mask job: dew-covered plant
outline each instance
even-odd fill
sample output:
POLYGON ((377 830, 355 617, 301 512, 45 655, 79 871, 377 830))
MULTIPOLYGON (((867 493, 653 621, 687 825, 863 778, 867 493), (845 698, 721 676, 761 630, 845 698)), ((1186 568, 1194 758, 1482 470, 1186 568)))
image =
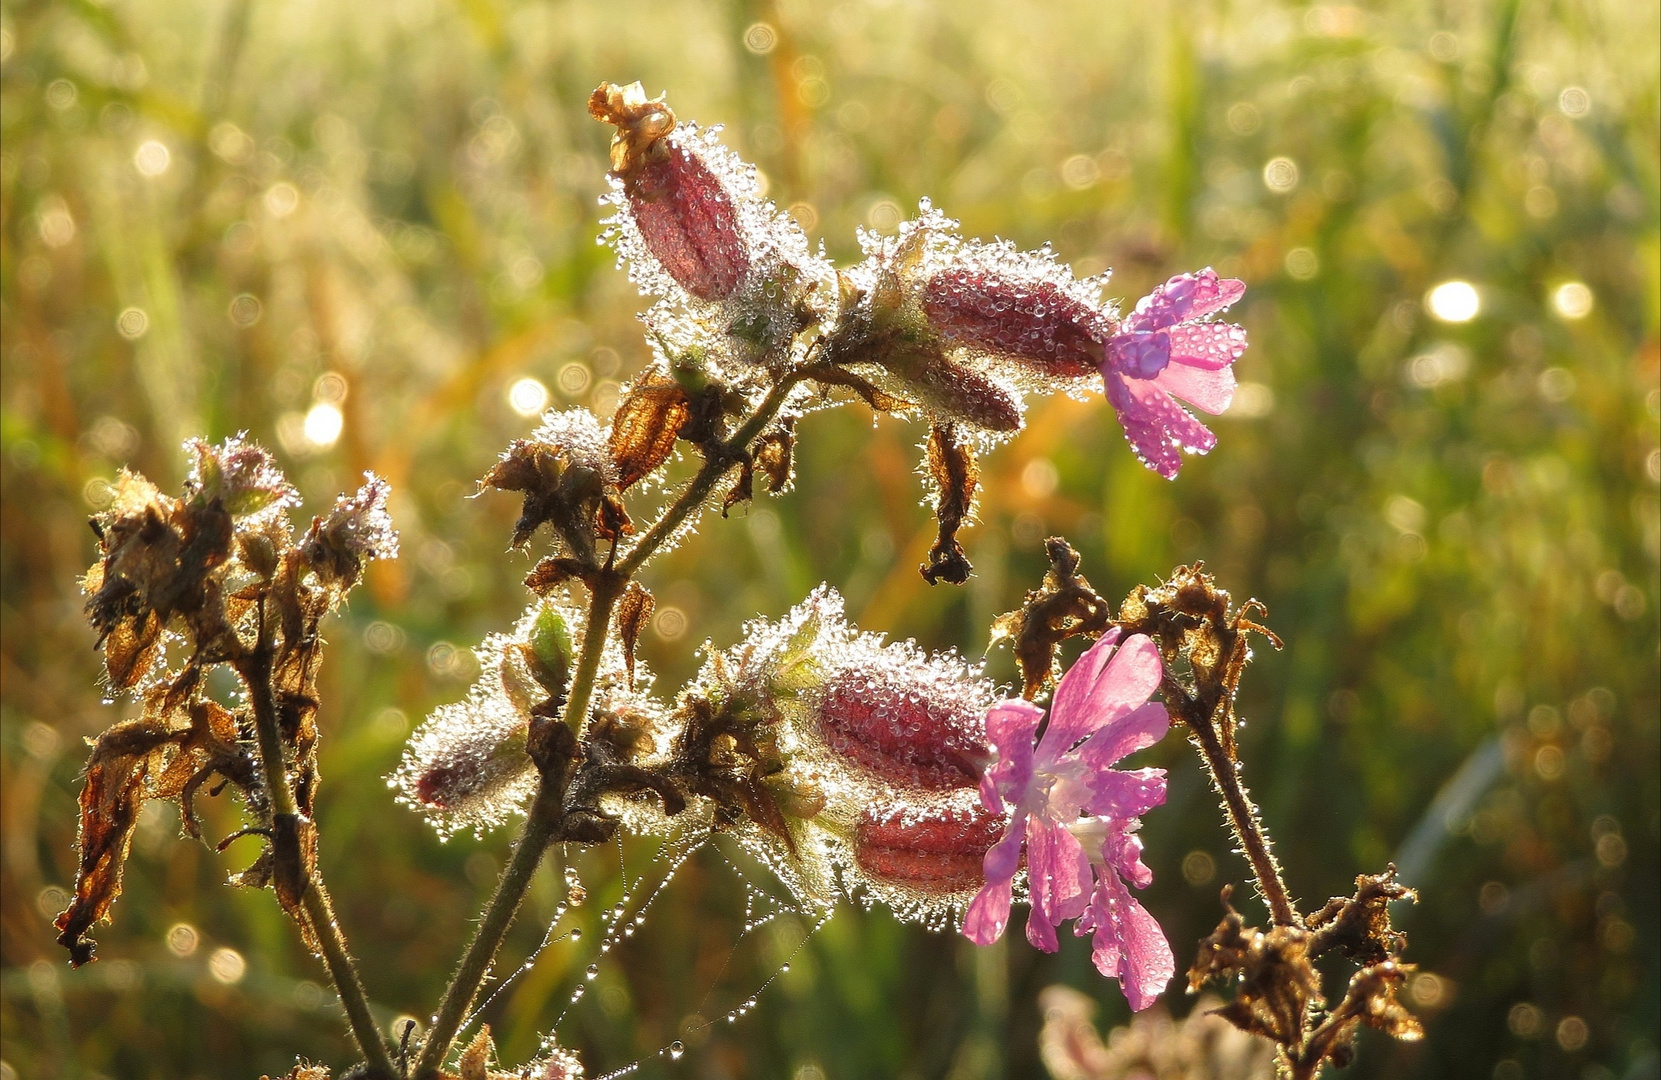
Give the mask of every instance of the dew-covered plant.
MULTIPOLYGON (((1241 777, 1234 702, 1255 633, 1278 647, 1255 601, 1237 607, 1197 564, 1112 606, 1091 588, 1065 540, 1049 540, 1050 573, 989 635, 1013 650, 1022 683, 1011 697, 967 660, 859 631, 826 584, 778 621, 750 621, 728 649, 705 645, 702 670, 672 695, 660 693, 635 646, 656 605, 641 571, 706 516, 789 490, 799 418, 845 404, 923 422, 923 467, 939 529, 921 573, 930 582, 963 583, 973 570, 959 536, 975 515, 978 456, 1022 430, 1027 394, 1107 395, 1137 457, 1167 479, 1216 439, 1181 403, 1215 414, 1228 409, 1245 332, 1216 318, 1245 288, 1208 270, 1173 277, 1125 314, 1049 254, 969 239, 927 203, 892 236, 861 234, 862 262, 839 269, 758 192, 753 169, 637 85, 596 90, 589 111, 614 129, 606 239, 653 305, 643 316, 653 357, 606 422, 583 408, 549 412, 483 476, 480 488, 522 498, 511 547, 547 546, 524 580, 530 596, 522 618, 480 644, 481 675, 466 699, 440 708, 414 733, 390 782, 395 798, 445 835, 519 822, 518 844, 428 1025, 385 1043, 318 868, 316 687, 324 619, 360 580, 366 561, 397 555, 385 484, 374 476, 299 532, 287 516, 299 499, 268 453, 239 439, 188 445, 194 468, 177 498, 126 472, 111 506, 93 520, 101 555, 85 579, 87 616, 100 635, 111 691, 133 697, 142 715, 110 727, 93 746, 81 800, 81 863, 73 902, 56 922, 75 965, 93 959, 89 928, 109 914, 142 802, 176 800, 187 832, 200 837, 193 799, 231 787, 242 799, 249 825, 216 845, 245 840, 259 852, 232 883, 270 890, 327 967, 363 1059, 344 1075, 386 1078, 578 1077, 583 1065, 548 1037, 538 1058, 514 1070, 497 1065, 487 1026, 458 1048, 533 876, 551 846, 612 844, 622 833, 662 837, 675 859, 724 834, 770 869, 802 908, 824 918, 849 899, 989 945, 1024 903, 1028 941, 1053 952, 1064 924, 1091 941, 1093 962, 1138 1011, 1152 1006, 1176 975, 1175 955, 1155 915, 1134 898, 1153 879, 1136 832, 1166 797, 1163 770, 1121 765, 1179 724, 1201 755, 1271 920, 1254 929, 1231 906, 1188 970, 1191 993, 1213 982, 1235 994, 1219 1015, 1270 1044, 1285 1076, 1306 1078, 1346 1061, 1361 1025, 1416 1039, 1420 1028, 1395 998, 1408 973, 1386 905, 1413 896, 1389 868, 1311 914, 1299 913, 1241 777), (1328 1004, 1316 960, 1341 956, 1357 968, 1339 1002, 1328 1004), (1088 647, 1064 673, 1058 648, 1075 636, 1088 647)), ((600 953, 639 923, 618 904, 600 953)), ((293 1078, 327 1078, 325 1066, 299 1066, 293 1078)), ((584 899, 571 879, 561 914, 584 899)))

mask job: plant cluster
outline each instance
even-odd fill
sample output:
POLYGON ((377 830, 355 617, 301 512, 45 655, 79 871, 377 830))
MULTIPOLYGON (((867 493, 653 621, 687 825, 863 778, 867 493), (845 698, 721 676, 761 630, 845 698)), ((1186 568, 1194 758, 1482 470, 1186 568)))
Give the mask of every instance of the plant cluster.
POLYGON ((1028 903, 1027 939, 1052 952, 1063 924, 1092 939, 1094 964, 1144 1010, 1175 976, 1175 956, 1157 921, 1130 893, 1152 881, 1137 835, 1141 817, 1166 799, 1163 771, 1114 767, 1179 723, 1200 752, 1273 919, 1269 930, 1250 929, 1233 909, 1200 948, 1188 981, 1236 986, 1223 1018, 1273 1043, 1286 1075, 1303 1078, 1345 1061, 1360 1025, 1416 1038, 1419 1028, 1394 997, 1408 970, 1386 904, 1412 895, 1386 870, 1308 917, 1297 912, 1240 775, 1233 706, 1254 633, 1279 641, 1194 565, 1112 607, 1090 587, 1066 541, 1050 540, 1050 574, 991 634, 1010 643, 1023 675, 1020 696, 1007 697, 973 664, 859 631, 826 585, 778 621, 756 620, 671 697, 660 695, 635 646, 656 605, 640 571, 712 511, 789 490, 799 417, 852 402, 926 423, 923 464, 939 529, 922 576, 961 584, 973 570, 959 537, 975 513, 978 454, 1022 429, 1025 394, 1105 392, 1139 458, 1168 479, 1216 439, 1180 402, 1217 414, 1228 408, 1245 332, 1215 319, 1245 288, 1208 270, 1174 277, 1125 313, 1100 298, 1105 279, 1078 280, 1049 253, 971 240, 929 205, 891 236, 861 234, 861 263, 838 269, 757 191, 753 169, 637 86, 598 88, 589 111, 614 128, 607 239, 653 306, 643 315, 654 362, 629 385, 609 423, 582 408, 548 412, 534 433, 508 447, 480 484, 523 500, 511 545, 549 544, 528 575, 525 615, 480 646, 481 676, 464 701, 438 709, 412 737, 391 787, 443 834, 524 819, 516 846, 428 1028, 386 1045, 317 868, 316 686, 323 619, 360 579, 367 561, 397 554, 383 483, 373 476, 298 534, 286 516, 298 498, 267 453, 238 439, 189 445, 196 464, 179 498, 123 473, 113 505, 92 521, 102 549, 84 584, 112 687, 142 702, 142 716, 109 728, 94 745, 82 797, 81 874, 58 928, 77 965, 93 958, 87 930, 110 910, 141 803, 176 799, 194 836, 193 798, 207 785, 240 793, 250 825, 218 844, 257 837, 263 849, 235 884, 272 889, 310 947, 324 958, 364 1060, 349 1075, 404 1079, 580 1076, 581 1064, 555 1045, 516 1071, 496 1066, 487 1027, 453 1054, 537 866, 553 844, 608 844, 620 833, 734 838, 764 861, 806 907, 826 912, 849 897, 986 945, 1003 934, 1014 902, 1028 903), (1359 968, 1336 1007, 1324 1003, 1315 959, 1341 954, 1359 968), (1057 646, 1075 636, 1092 644, 1064 674, 1057 646), (690 480, 669 479, 677 457, 695 462, 690 480))

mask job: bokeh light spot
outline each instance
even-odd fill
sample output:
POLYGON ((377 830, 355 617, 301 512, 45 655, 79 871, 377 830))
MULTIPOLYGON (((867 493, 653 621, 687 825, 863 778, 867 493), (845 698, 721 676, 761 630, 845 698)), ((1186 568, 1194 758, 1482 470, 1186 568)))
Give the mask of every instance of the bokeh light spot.
POLYGON ((1578 281, 1568 281, 1559 286, 1552 295, 1552 305, 1558 315, 1567 320, 1578 320, 1587 316, 1593 309, 1595 302, 1594 294, 1588 286, 1578 281))
POLYGON ((1291 158, 1282 156, 1271 159, 1263 168, 1263 179, 1266 186, 1273 192, 1280 194, 1288 193, 1298 186, 1300 175, 1299 167, 1291 158))
POLYGON ((241 981, 245 974, 247 965, 243 956, 237 950, 226 947, 215 950, 208 961, 209 972, 216 981, 226 985, 233 985, 241 981))
POLYGON ((199 934, 191 924, 181 922, 173 925, 168 931, 164 940, 170 952, 179 957, 187 957, 194 954, 200 943, 199 934))
POLYGON ((304 421, 304 436, 308 443, 317 448, 326 448, 334 445, 342 434, 344 423, 343 412, 333 404, 325 402, 316 404, 306 413, 304 421))
POLYGON ((149 321, 147 313, 141 308, 135 307, 130 307, 123 310, 116 319, 116 327, 121 336, 129 340, 136 340, 144 336, 149 327, 149 321))
POLYGON ((527 417, 537 415, 546 407, 549 399, 549 392, 546 386, 537 379, 527 376, 517 380, 510 386, 507 396, 508 404, 518 415, 527 417))
POLYGON ((141 143, 134 153, 133 162, 138 172, 147 177, 156 177, 166 172, 171 164, 171 154, 167 146, 160 141, 151 139, 141 143))
POLYGON ((1450 323, 1462 323, 1472 321, 1480 311, 1481 303, 1479 294, 1474 284, 1461 280, 1450 280, 1433 287, 1427 295, 1426 303, 1431 315, 1439 321, 1450 323))

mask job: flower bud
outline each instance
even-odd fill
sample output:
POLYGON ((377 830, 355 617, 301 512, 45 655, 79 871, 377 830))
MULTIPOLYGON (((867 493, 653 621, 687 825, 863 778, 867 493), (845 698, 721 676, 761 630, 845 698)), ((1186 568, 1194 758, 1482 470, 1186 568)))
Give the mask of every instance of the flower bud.
POLYGON ((428 763, 413 779, 413 793, 423 806, 442 811, 456 811, 471 801, 488 801, 504 786, 523 775, 530 759, 526 756, 527 724, 521 724, 493 743, 452 748, 462 752, 445 755, 428 763))
POLYGON ((963 806, 929 806, 898 809, 872 808, 865 812, 854 831, 853 860, 856 869, 873 884, 937 898, 974 892, 982 883, 984 857, 1008 824, 1004 816, 992 814, 976 803, 963 806))
POLYGON ((553 696, 563 695, 573 654, 571 631, 564 616, 555 604, 545 603, 537 611, 529 631, 526 660, 530 672, 543 689, 553 696))
POLYGON ((923 306, 931 326, 949 341, 1012 359, 1046 377, 1076 378, 1094 374, 1102 362, 1103 350, 1100 336, 1111 331, 1100 309, 1065 291, 1057 282, 1045 279, 1021 280, 971 266, 957 266, 935 273, 924 287, 923 306))
POLYGON ((683 290, 700 300, 721 301, 733 293, 749 269, 750 256, 741 234, 734 199, 715 171, 693 148, 677 138, 675 115, 661 99, 647 100, 639 82, 622 88, 606 82, 594 91, 588 106, 593 118, 618 127, 611 146, 611 174, 621 185, 627 209, 650 255, 683 290))
POLYGON ((973 679, 952 680, 939 662, 931 663, 897 646, 882 650, 879 663, 850 663, 833 671, 821 689, 813 716, 820 737, 831 751, 895 787, 934 790, 975 787, 991 756, 984 735, 985 694, 973 679))
POLYGON ((1007 433, 1019 430, 1022 422, 1022 405, 1018 395, 995 379, 966 365, 956 363, 934 349, 896 349, 883 357, 883 366, 897 378, 896 392, 917 398, 937 423, 965 423, 988 432, 1007 433))

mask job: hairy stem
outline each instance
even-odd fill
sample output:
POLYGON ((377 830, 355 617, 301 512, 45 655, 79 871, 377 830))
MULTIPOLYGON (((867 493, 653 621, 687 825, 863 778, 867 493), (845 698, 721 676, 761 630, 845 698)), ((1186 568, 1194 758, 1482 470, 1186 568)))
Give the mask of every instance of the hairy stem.
MULTIPOLYGON (((502 875, 457 971, 449 984, 411 1076, 416 1080, 430 1080, 435 1077, 474 1002, 547 847, 558 839, 564 816, 567 774, 554 777, 544 774, 513 857, 502 875)), ((792 388, 818 369, 810 364, 784 377, 775 385, 750 417, 729 438, 707 453, 705 463, 685 490, 641 536, 616 565, 597 576, 584 635, 583 650, 573 677, 564 716, 576 732, 587 712, 617 597, 636 572, 706 500, 714 487, 778 413, 792 388)))
POLYGON ((270 646, 263 632, 255 649, 236 665, 252 704, 264 782, 271 805, 275 887, 297 893, 313 936, 320 946, 328 972, 348 1019, 352 1036, 374 1076, 389 1080, 397 1075, 370 1008, 367 995, 317 868, 307 869, 301 841, 302 818, 288 775, 271 676, 270 646), (287 873, 293 879, 286 883, 281 878, 287 873))
MULTIPOLYGON (((558 838, 564 815, 564 804, 569 768, 544 772, 513 856, 500 878, 476 930, 445 993, 412 1075, 420 1080, 436 1075, 468 1014, 548 846, 558 838)), ((596 585, 584 631, 583 646, 563 714, 566 721, 586 716, 609 628, 613 608, 622 586, 621 578, 605 577, 596 585)))
POLYGON ((1259 892, 1269 906, 1274 922, 1281 925, 1303 925, 1286 888, 1279 865, 1272 852, 1272 843, 1240 777, 1239 763, 1224 749, 1217 715, 1231 708, 1228 696, 1224 694, 1210 713, 1167 676, 1166 697, 1180 706, 1191 735, 1207 766, 1215 789, 1222 795, 1232 832, 1251 866, 1259 892))
POLYGON ((433 1027, 426 1037, 412 1075, 418 1078, 435 1077, 473 1003, 546 849, 556 834, 563 793, 547 796, 550 786, 545 782, 539 789, 520 839, 443 999, 433 1027))

